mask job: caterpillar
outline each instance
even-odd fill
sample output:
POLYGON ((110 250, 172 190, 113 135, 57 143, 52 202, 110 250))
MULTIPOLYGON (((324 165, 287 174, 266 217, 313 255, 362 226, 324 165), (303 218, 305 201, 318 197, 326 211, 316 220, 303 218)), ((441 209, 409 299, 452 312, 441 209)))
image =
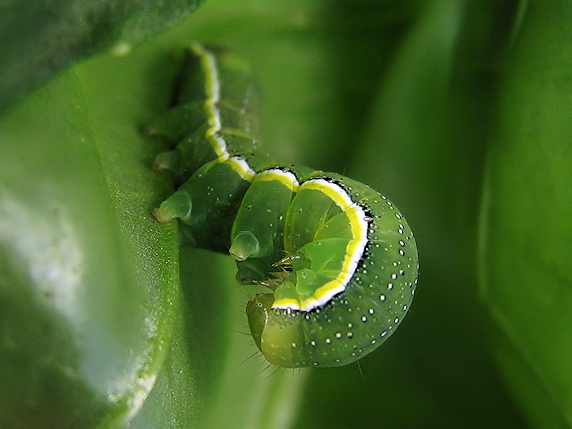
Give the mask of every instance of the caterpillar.
POLYGON ((249 64, 231 53, 193 42, 186 50, 181 71, 175 86, 172 108, 146 126, 146 134, 162 136, 173 143, 173 149, 158 155, 155 161, 156 170, 171 170, 180 187, 152 213, 162 223, 178 217, 183 237, 194 246, 232 255, 237 262, 237 279, 240 284, 259 284, 268 291, 251 297, 246 306, 249 327, 255 343, 269 363, 282 367, 338 367, 352 363, 379 347, 400 325, 411 304, 417 283, 418 259, 416 244, 411 230, 402 214, 389 200, 370 187, 341 175, 278 162, 260 148, 260 97, 249 64))

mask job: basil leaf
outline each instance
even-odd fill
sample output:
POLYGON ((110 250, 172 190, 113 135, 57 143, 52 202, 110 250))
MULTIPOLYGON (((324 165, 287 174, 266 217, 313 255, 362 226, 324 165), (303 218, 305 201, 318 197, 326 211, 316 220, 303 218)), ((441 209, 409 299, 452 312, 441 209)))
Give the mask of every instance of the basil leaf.
POLYGON ((164 361, 173 328, 173 311, 178 298, 178 247, 175 225, 158 225, 149 211, 170 188, 167 178, 154 173, 149 166, 156 147, 139 136, 138 118, 152 116, 160 102, 147 103, 149 93, 143 90, 125 93, 109 82, 123 86, 148 84, 144 77, 134 80, 131 69, 118 59, 107 58, 99 62, 72 69, 29 97, 0 122, 0 330, 2 334, 0 345, 0 427, 87 427, 118 424, 127 420, 138 411, 147 396, 164 361), (104 67, 113 77, 98 74, 104 67))
POLYGON ((0 105, 0 114, 16 100, 24 95, 31 89, 37 87, 55 74, 78 61, 103 50, 110 49, 117 54, 125 54, 136 44, 153 35, 158 34, 177 23, 201 4, 203 0, 171 0, 159 2, 151 2, 140 0, 126 0, 118 3, 110 0, 96 1, 76 1, 56 0, 41 2, 26 0, 10 0, 3 3, 0 15, 0 105))
POLYGON ((523 406, 529 420, 535 427, 569 427, 572 423, 572 405, 569 399, 572 393, 572 335, 571 331, 572 321, 572 231, 570 227, 572 190, 572 128, 570 118, 572 106, 572 44, 568 35, 572 20, 567 1, 546 2, 530 1, 522 11, 522 19, 514 29, 513 48, 508 54, 498 110, 498 121, 492 133, 488 156, 481 219, 480 261, 481 265, 481 294, 494 321, 495 337, 494 350, 503 373, 516 398, 523 406))

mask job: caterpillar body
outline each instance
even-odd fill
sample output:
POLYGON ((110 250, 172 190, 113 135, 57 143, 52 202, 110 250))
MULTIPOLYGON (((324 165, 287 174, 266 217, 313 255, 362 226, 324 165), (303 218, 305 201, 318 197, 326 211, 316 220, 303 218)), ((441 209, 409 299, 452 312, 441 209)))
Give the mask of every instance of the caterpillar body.
POLYGON ((405 218, 389 200, 371 188, 341 175, 280 163, 259 148, 259 96, 250 68, 245 62, 231 54, 195 43, 187 49, 171 109, 148 125, 147 134, 164 136, 175 144, 174 148, 157 156, 155 168, 172 170, 181 187, 152 213, 163 223, 177 217, 180 221, 182 233, 193 246, 230 254, 237 260, 239 284, 263 284, 269 291, 251 297, 246 307, 250 330, 256 344, 268 362, 283 367, 337 367, 352 363, 376 349, 397 329, 410 307, 417 283, 418 258, 415 240, 405 218))

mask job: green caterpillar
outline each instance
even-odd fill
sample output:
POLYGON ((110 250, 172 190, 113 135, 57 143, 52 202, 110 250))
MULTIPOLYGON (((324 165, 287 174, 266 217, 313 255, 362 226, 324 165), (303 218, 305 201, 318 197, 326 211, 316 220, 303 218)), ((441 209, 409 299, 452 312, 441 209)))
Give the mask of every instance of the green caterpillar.
POLYGON ((256 86, 248 65, 234 55, 194 43, 188 48, 175 92, 173 107, 164 115, 153 121, 146 130, 150 134, 164 136, 178 145, 173 150, 158 155, 154 167, 173 171, 181 187, 152 213, 162 223, 179 217, 183 234, 194 246, 230 254, 236 259, 238 268, 237 279, 241 284, 263 284, 270 291, 251 297, 246 308, 250 329, 256 344, 269 363, 284 367, 337 367, 352 363, 376 349, 396 330, 410 307, 417 282, 418 258, 415 240, 405 219, 392 203, 370 187, 340 175, 279 163, 259 148, 259 98, 256 86))

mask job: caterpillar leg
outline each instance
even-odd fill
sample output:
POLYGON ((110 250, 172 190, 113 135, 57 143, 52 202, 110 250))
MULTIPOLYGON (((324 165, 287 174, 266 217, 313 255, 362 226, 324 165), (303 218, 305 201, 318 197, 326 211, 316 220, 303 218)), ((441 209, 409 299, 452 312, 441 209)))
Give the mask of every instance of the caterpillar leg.
POLYGON ((170 171, 176 171, 180 169, 181 161, 181 156, 180 151, 176 150, 166 151, 161 153, 157 155, 154 161, 153 167, 155 171, 169 170, 170 171))
POLYGON ((179 218, 183 221, 187 220, 190 218, 192 210, 192 203, 191 198, 184 190, 178 190, 166 200, 161 203, 160 207, 153 210, 152 213, 157 220, 164 223, 174 218, 179 218))
POLYGON ((238 261, 243 261, 250 257, 256 257, 260 250, 260 242, 252 232, 248 231, 240 231, 234 238, 231 245, 229 252, 234 259, 238 261))

